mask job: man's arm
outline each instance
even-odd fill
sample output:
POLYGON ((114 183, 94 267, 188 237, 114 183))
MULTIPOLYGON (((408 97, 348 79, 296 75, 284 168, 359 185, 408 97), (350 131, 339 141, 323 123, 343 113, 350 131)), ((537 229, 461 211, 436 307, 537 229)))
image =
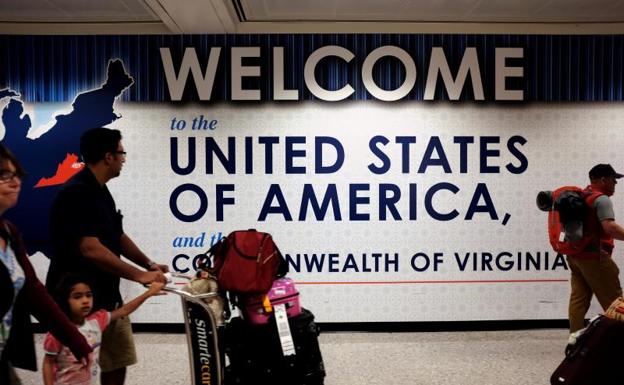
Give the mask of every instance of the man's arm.
POLYGON ((601 223, 603 230, 610 236, 616 239, 620 240, 624 240, 624 227, 623 227, 616 223, 614 219, 603 219, 601 223))
POLYGON ((142 252, 129 236, 124 233, 121 237, 120 242, 123 256, 127 258, 136 264, 144 267, 149 270, 156 271, 160 271, 164 273, 168 272, 169 270, 167 265, 158 264, 154 262, 142 252))
POLYGON ((113 274, 121 277, 130 280, 144 284, 150 283, 156 281, 166 283, 166 279, 160 271, 142 271, 131 265, 123 261, 119 258, 106 247, 95 237, 84 237, 79 239, 79 249, 81 254, 101 268, 113 274))

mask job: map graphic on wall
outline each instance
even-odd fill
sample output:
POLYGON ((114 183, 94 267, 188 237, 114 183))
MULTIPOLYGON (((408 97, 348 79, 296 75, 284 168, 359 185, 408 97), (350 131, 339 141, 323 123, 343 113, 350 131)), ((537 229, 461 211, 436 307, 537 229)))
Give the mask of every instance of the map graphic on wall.
POLYGON ((24 105, 17 90, 6 89, 0 90, 0 103, 6 104, 2 111, 2 130, 5 134, 1 142, 14 152, 28 174, 23 181, 20 204, 7 213, 7 218, 17 225, 21 231, 30 253, 41 251, 48 256, 48 215, 51 204, 60 186, 80 170, 83 166, 79 159, 79 144, 82 133, 91 128, 106 126, 122 117, 114 112, 114 101, 127 89, 134 84, 133 78, 127 74, 121 60, 110 60, 108 64, 107 77, 99 88, 87 91, 77 95, 67 112, 58 113, 41 127, 33 127, 31 116, 25 112, 24 105))

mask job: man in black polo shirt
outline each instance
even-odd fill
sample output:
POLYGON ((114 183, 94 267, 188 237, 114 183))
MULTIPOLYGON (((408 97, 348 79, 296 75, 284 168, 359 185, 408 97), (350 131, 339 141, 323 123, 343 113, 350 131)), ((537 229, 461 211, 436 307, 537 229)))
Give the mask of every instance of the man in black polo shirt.
MULTIPOLYGON (((53 290, 63 275, 69 272, 79 273, 90 279, 94 293, 94 309, 105 309, 110 311, 121 305, 122 301, 119 289, 120 277, 144 284, 156 281, 166 282, 163 272, 168 272, 167 266, 154 263, 141 251, 123 230, 121 213, 118 209, 105 183, 119 175, 125 161, 125 152, 121 142, 120 131, 104 128, 96 128, 85 132, 81 138, 80 149, 86 167, 66 183, 55 199, 50 214, 50 228, 53 253, 46 283, 48 289, 53 290), (122 260, 121 255, 147 270, 142 270, 122 260)), ((103 334, 100 353, 101 385, 124 384, 126 367, 136 363, 136 353, 129 319, 125 317, 110 324, 103 334)))

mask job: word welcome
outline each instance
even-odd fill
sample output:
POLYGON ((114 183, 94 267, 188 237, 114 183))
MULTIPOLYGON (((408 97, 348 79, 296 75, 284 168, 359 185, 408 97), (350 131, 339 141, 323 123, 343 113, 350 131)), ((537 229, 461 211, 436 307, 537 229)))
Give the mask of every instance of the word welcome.
MULTIPOLYGON (((231 83, 231 101, 261 101, 261 89, 243 88, 244 78, 260 78, 262 68, 258 65, 244 65, 242 61, 261 57, 261 48, 257 46, 230 48, 230 69, 220 65, 222 47, 211 47, 206 63, 200 64, 195 47, 186 47, 181 62, 175 67, 170 48, 164 47, 160 48, 160 54, 170 96, 173 101, 181 101, 189 79, 189 73, 200 100, 205 101, 210 100, 218 70, 224 71, 220 75, 229 75, 231 83)), ((363 58, 359 58, 354 62, 361 63, 361 81, 366 90, 375 98, 384 101, 397 101, 407 96, 415 86, 418 73, 415 61, 408 51, 396 46, 386 45, 374 49, 363 58), (392 90, 385 89, 376 83, 373 76, 373 69, 380 59, 385 57, 390 57, 400 61, 405 71, 405 76, 401 85, 392 90)), ((475 47, 466 47, 457 72, 453 75, 442 47, 433 47, 430 53, 424 96, 424 100, 434 100, 440 76, 450 100, 459 100, 469 77, 474 100, 486 100, 482 78, 490 74, 482 73, 483 62, 481 63, 475 47)), ((306 87, 317 99, 333 102, 344 100, 350 97, 355 91, 351 84, 346 84, 338 89, 330 89, 318 82, 315 73, 320 62, 329 58, 336 58, 347 63, 354 61, 356 54, 345 48, 333 44, 316 49, 305 60, 303 79, 306 87)), ((487 63, 486 68, 494 68, 494 99, 498 101, 508 100, 513 101, 524 100, 523 90, 512 90, 507 88, 506 81, 510 78, 523 78, 525 69, 520 66, 508 66, 506 62, 508 58, 522 59, 524 55, 524 48, 495 48, 493 63, 487 63)), ((284 80, 286 76, 285 57, 284 47, 273 47, 272 52, 273 74, 272 100, 299 100, 301 96, 299 89, 286 89, 284 80)))

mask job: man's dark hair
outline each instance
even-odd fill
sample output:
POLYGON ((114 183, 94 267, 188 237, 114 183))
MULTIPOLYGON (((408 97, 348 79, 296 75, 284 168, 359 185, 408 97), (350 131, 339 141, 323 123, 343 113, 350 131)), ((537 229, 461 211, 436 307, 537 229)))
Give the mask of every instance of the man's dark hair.
POLYGON ((52 294, 53 299, 55 300, 63 312, 69 317, 71 317, 71 312, 69 304, 69 298, 73 287, 78 284, 82 283, 88 285, 93 291, 93 286, 90 281, 90 280, 83 276, 75 273, 66 273, 61 279, 52 294))
POLYGON ((12 163, 16 170, 15 173, 22 178, 26 173, 16 157, 9 149, 2 144, 0 144, 0 168, 5 166, 3 165, 8 161, 12 163))
POLYGON ((93 164, 105 158, 106 153, 115 153, 122 138, 120 131, 115 129, 101 128, 94 128, 87 131, 81 136, 80 143, 80 150, 83 160, 88 164, 93 164))

